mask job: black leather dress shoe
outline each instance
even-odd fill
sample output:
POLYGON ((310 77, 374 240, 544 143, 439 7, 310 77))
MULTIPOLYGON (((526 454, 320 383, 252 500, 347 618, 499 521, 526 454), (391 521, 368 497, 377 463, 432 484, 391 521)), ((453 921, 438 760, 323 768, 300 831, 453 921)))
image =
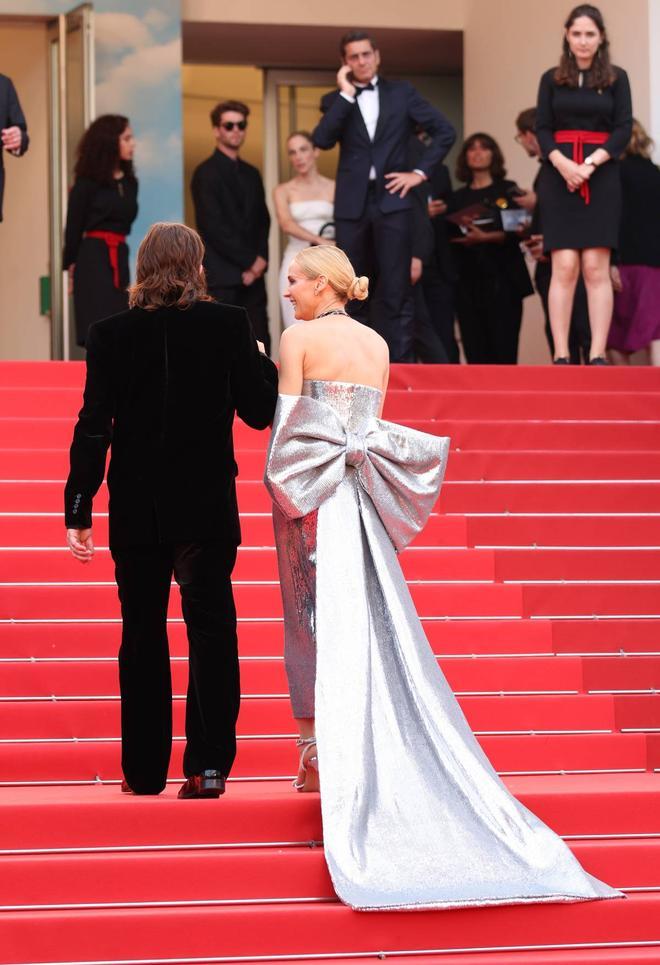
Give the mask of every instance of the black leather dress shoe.
POLYGON ((218 770, 205 770, 199 774, 188 777, 178 793, 178 798, 184 799, 193 798, 216 798, 225 792, 225 778, 218 770))

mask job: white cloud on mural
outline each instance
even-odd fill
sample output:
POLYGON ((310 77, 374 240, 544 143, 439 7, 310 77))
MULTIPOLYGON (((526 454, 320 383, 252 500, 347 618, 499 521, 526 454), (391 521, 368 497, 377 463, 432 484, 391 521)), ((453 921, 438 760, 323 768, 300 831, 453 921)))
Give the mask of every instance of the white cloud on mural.
POLYGON ((126 111, 140 99, 145 89, 158 89, 180 71, 181 57, 181 42, 178 37, 166 43, 150 45, 132 49, 108 69, 96 87, 97 109, 98 113, 126 111))
POLYGON ((154 43, 149 27, 139 18, 132 13, 109 12, 95 14, 95 29, 97 45, 107 52, 115 52, 125 50, 133 50, 150 46, 154 43))
POLYGON ((141 131, 137 135, 135 161, 139 176, 141 169, 148 169, 150 174, 158 174, 171 170, 174 158, 177 163, 182 155, 182 144, 181 135, 177 132, 172 132, 164 137, 157 131, 153 130, 141 131))

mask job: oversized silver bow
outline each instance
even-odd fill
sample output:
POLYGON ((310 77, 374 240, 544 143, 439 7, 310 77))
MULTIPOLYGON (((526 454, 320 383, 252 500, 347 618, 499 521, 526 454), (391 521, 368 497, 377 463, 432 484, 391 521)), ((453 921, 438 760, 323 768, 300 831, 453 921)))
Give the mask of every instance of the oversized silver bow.
POLYGON ((424 433, 376 418, 369 420, 363 435, 348 431, 333 408, 318 400, 304 396, 280 395, 274 420, 267 461, 265 483, 274 501, 288 518, 303 517, 316 509, 332 494, 345 477, 347 465, 355 468, 359 482, 372 501, 396 549, 401 550, 422 530, 436 501, 444 475, 449 447, 449 439, 424 433))

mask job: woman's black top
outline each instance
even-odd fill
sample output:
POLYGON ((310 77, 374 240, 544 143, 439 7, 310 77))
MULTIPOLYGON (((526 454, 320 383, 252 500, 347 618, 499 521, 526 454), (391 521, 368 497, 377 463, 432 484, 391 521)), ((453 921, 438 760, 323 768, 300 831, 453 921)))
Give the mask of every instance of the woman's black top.
POLYGON ((558 149, 568 157, 574 156, 572 144, 556 144, 553 132, 561 130, 578 130, 604 132, 609 133, 609 138, 602 146, 613 158, 617 158, 623 153, 630 139, 632 126, 632 110, 630 86, 626 72, 618 67, 614 67, 616 78, 613 84, 600 90, 584 86, 575 88, 557 84, 554 79, 555 68, 548 69, 541 77, 537 105, 536 134, 543 155, 546 159, 553 150, 558 149))
POLYGON ((69 193, 63 262, 65 269, 76 262, 80 246, 85 232, 98 230, 109 231, 125 235, 129 234, 138 211, 137 197, 138 183, 134 177, 125 177, 114 180, 112 184, 102 184, 85 177, 78 177, 69 193))
MULTIPOLYGON (((452 244, 455 255, 460 283, 471 285, 477 283, 491 287, 499 285, 503 281, 511 285, 514 292, 521 299, 534 292, 523 254, 520 249, 520 239, 511 233, 502 243, 487 242, 470 245, 452 244)), ((480 203, 499 211, 498 200, 503 206, 514 207, 513 195, 518 186, 511 180, 501 179, 486 187, 476 189, 466 186, 453 192, 449 206, 450 211, 456 211, 480 203)))
POLYGON ((619 245, 619 263, 624 264, 660 267, 660 169, 649 159, 636 155, 625 157, 620 164, 623 198, 623 204, 619 245))

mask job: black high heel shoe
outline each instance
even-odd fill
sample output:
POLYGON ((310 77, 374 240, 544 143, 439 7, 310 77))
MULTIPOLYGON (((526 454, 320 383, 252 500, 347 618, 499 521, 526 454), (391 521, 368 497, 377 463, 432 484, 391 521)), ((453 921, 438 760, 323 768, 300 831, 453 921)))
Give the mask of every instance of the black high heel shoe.
POLYGON ((570 357, 559 357, 554 359, 553 360, 553 365, 570 365, 570 357))
POLYGON ((608 360, 603 356, 597 356, 590 359, 588 364, 598 366, 605 366, 609 365, 608 360))

